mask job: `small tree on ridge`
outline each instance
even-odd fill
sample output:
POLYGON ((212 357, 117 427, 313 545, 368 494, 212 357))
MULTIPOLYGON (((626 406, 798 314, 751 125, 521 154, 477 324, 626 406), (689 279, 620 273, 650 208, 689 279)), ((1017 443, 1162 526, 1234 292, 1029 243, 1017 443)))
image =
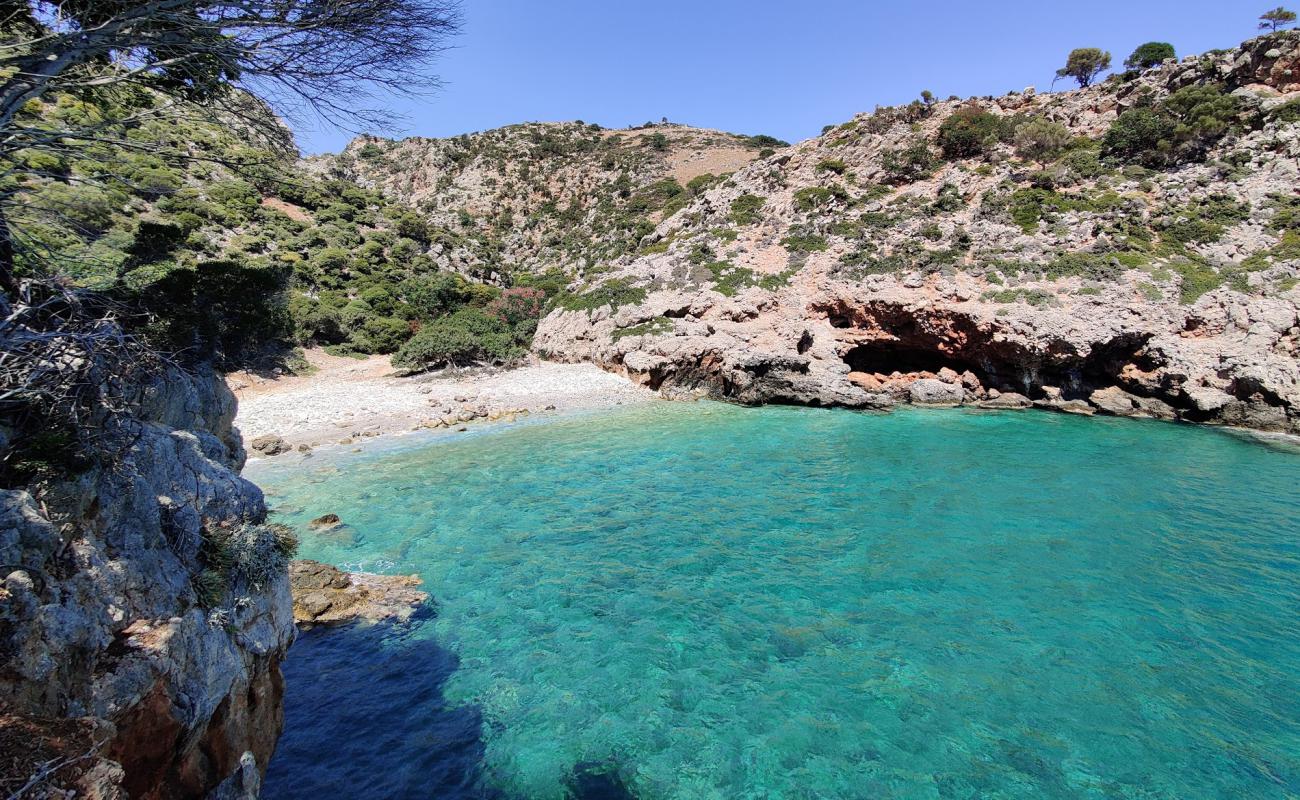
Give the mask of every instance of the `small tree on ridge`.
POLYGON ((1259 28, 1266 31, 1275 32, 1281 28, 1295 23, 1297 19, 1297 14, 1279 5, 1277 8, 1266 12, 1260 16, 1259 28))
POLYGON ((1086 87, 1092 84, 1098 75, 1111 67, 1111 54, 1098 48, 1077 48, 1068 55, 1066 66, 1056 71, 1057 78, 1069 77, 1075 79, 1081 87, 1086 87))

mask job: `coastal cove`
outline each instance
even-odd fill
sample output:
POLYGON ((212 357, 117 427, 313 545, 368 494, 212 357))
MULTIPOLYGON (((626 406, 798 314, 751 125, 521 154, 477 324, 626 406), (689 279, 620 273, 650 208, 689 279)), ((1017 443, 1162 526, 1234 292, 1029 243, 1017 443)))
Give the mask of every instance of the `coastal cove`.
POLYGON ((701 403, 655 403, 369 441, 358 453, 344 448, 250 463, 244 475, 264 488, 273 519, 302 531, 301 555, 359 571, 421 575, 433 599, 410 623, 304 633, 286 660, 286 728, 266 777, 264 796, 276 800, 364 790, 383 797, 975 797, 1288 797, 1300 792, 1299 550, 1294 537, 1300 457, 1290 441, 1271 444, 1204 427, 1061 414, 907 409, 887 414, 701 403), (308 520, 337 513, 345 525, 325 533, 308 532, 308 520))

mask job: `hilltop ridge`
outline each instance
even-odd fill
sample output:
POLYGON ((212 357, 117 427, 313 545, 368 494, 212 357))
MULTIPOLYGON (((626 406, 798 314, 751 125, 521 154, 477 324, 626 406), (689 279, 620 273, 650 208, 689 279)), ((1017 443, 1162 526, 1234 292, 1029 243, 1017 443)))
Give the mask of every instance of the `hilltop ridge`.
POLYGON ((739 401, 882 407, 898 402, 977 403, 1224 422, 1271 430, 1300 431, 1300 383, 1297 273, 1300 239, 1297 157, 1300 151, 1300 32, 1284 32, 1251 40, 1243 46, 1121 74, 1088 88, 1050 94, 1029 92, 877 109, 752 164, 702 192, 643 239, 637 254, 612 262, 604 276, 542 321, 533 348, 549 358, 594 361, 662 391, 706 394, 739 401))
POLYGON ((435 249, 436 265, 475 277, 509 283, 522 274, 550 274, 565 281, 597 275, 605 263, 630 254, 660 221, 676 212, 710 185, 783 143, 769 137, 740 135, 670 123, 617 131, 579 122, 527 123, 442 139, 415 137, 395 141, 369 136, 356 137, 341 154, 307 159, 310 170, 353 182, 419 209, 430 225, 449 234, 435 249))

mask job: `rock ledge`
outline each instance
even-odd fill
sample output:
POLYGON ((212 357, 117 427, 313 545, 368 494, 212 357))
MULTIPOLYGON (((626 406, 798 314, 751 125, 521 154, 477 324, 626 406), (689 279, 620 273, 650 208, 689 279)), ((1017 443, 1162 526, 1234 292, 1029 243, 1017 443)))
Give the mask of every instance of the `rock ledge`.
POLYGON ((290 563, 290 577, 295 621, 303 630, 319 625, 336 625, 359 621, 404 621, 410 618, 417 607, 428 599, 427 593, 414 588, 422 583, 417 575, 388 576, 366 573, 350 573, 313 560, 297 560, 290 563))

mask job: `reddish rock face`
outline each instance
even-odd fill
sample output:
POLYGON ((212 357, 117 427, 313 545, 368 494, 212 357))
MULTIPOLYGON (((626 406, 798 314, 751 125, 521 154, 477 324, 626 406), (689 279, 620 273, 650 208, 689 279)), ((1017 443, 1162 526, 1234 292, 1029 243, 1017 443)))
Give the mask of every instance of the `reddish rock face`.
POLYGON ((177 800, 204 796, 238 770, 243 753, 251 752, 262 772, 270 759, 284 724, 283 704, 284 682, 278 660, 267 660, 248 685, 238 686, 222 701, 206 724, 187 732, 164 682, 157 683, 149 694, 116 721, 117 733, 105 750, 105 756, 121 764, 125 774, 122 786, 133 800, 177 800))

